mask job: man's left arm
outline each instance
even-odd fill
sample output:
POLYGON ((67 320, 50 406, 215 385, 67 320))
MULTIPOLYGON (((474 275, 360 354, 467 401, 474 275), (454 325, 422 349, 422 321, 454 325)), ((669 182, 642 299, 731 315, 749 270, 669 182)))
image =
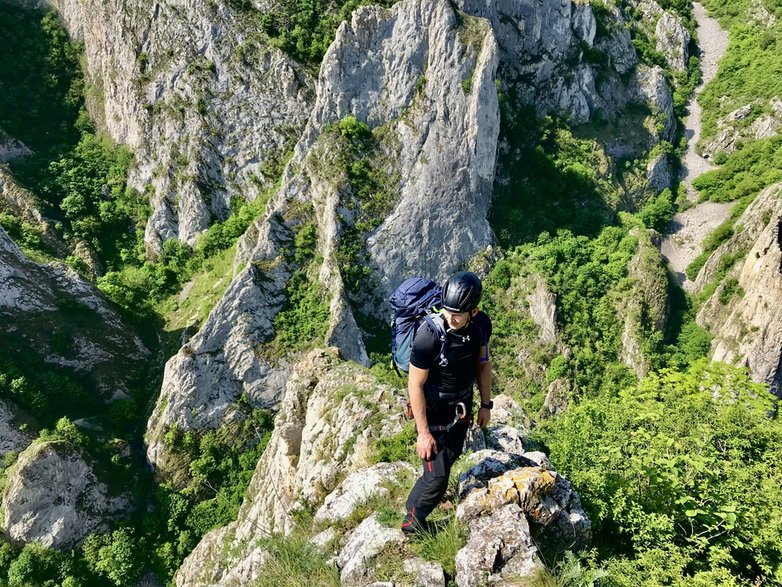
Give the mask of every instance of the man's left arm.
MULTIPOLYGON (((491 383, 492 373, 491 362, 488 357, 488 345, 482 346, 477 366, 477 382, 481 404, 489 404, 491 397, 491 383)), ((489 408, 481 407, 478 412, 477 422, 480 428, 484 428, 488 425, 491 415, 491 411, 489 408)))

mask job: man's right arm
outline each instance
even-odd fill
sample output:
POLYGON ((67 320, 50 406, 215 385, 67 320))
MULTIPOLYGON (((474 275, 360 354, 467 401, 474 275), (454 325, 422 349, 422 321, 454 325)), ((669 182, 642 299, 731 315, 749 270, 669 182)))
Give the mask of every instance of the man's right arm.
POLYGON ((419 368, 410 364, 408 379, 408 389, 411 406, 418 433, 416 448, 418 456, 425 460, 429 460, 433 458, 436 453, 436 442, 429 430, 426 412, 426 403, 423 388, 428 376, 428 370, 419 368))

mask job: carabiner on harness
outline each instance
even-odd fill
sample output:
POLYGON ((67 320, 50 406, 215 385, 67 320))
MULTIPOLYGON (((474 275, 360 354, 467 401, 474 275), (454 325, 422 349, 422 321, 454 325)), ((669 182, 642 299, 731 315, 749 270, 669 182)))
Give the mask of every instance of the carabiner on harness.
POLYGON ((430 431, 435 431, 439 432, 444 431, 448 431, 454 426, 467 418, 467 412, 465 404, 463 402, 459 402, 454 406, 455 410, 455 414, 454 419, 450 424, 446 425, 438 425, 434 426, 430 425, 429 428, 430 431))

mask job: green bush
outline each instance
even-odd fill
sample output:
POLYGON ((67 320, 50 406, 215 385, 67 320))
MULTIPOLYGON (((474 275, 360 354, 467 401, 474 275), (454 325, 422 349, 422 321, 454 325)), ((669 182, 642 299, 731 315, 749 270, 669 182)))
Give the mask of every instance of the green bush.
POLYGON ((636 387, 627 388, 617 396, 604 394, 571 407, 564 417, 540 430, 540 439, 549 447, 558 471, 574 484, 593 523, 596 543, 606 554, 623 557, 640 567, 656 553, 679 553, 655 573, 661 577, 667 568, 688 578, 723 575, 749 582, 757 577, 776 582, 782 577, 782 503, 777 489, 782 481, 782 423, 768 416, 774 401, 764 386, 752 382, 743 370, 701 360, 684 373, 668 370, 649 376, 636 387))
POLYGON ((782 136, 758 140, 728 155, 721 167, 704 173, 693 180, 693 185, 700 193, 700 198, 718 202, 729 202, 757 194, 764 188, 782 180, 782 136))
POLYGON ((667 226, 675 214, 674 198, 670 190, 666 188, 657 196, 651 198, 640 212, 639 217, 647 228, 653 229, 661 233, 665 232, 667 226))

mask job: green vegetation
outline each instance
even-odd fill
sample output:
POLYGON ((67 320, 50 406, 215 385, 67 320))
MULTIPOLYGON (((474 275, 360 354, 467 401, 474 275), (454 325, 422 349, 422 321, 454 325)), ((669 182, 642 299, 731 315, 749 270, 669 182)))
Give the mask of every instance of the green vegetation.
MULTIPOLYGON (((533 408, 542 404, 546 381, 528 372, 516 361, 514 349, 527 347, 533 361, 544 365, 555 358, 555 351, 538 343, 530 348, 529 343, 537 338, 538 327, 523 315, 516 301, 532 293, 535 283, 542 278, 557 299, 557 318, 565 344, 573 351, 569 360, 558 359, 555 368, 572 380, 577 389, 593 393, 602 388, 625 384, 634 378, 619 359, 622 323, 616 320, 618 299, 631 286, 626 267, 638 249, 638 240, 622 227, 607 227, 595 238, 574 235, 568 231, 561 231, 554 237, 542 232, 537 243, 519 246, 496 264, 486 280, 484 308, 493 317, 495 334, 492 340, 494 361, 502 388, 518 389, 533 408)), ((657 354, 662 352, 650 325, 647 340, 657 354)))
POLYGON ((779 74, 782 69, 782 9, 778 4, 770 3, 755 4, 750 0, 704 0, 703 5, 719 19, 721 24, 730 34, 730 42, 725 55, 720 62, 717 75, 699 96, 698 100, 703 108, 702 140, 708 140, 717 133, 717 121, 733 111, 748 104, 757 104, 751 114, 741 122, 747 126, 770 108, 769 100, 782 95, 782 78, 779 74), (759 6, 758 15, 767 10, 776 23, 770 27, 751 17, 753 6, 759 6))
POLYGON ((538 121, 532 111, 520 113, 510 111, 507 102, 504 98, 501 102, 502 123, 501 134, 510 143, 507 156, 501 157, 500 167, 507 182, 496 185, 490 221, 502 245, 508 247, 535 240, 540 233, 566 229, 576 234, 594 236, 613 219, 613 208, 619 200, 619 189, 610 176, 608 159, 594 141, 576 138, 565 123, 548 117, 538 121))
POLYGON ((241 417, 238 421, 215 430, 203 432, 183 431, 172 425, 164 437, 171 459, 178 464, 171 467, 177 470, 171 481, 155 488, 152 501, 154 509, 144 517, 141 523, 155 571, 161 577, 171 577, 183 560, 206 532, 234 521, 258 461, 269 440, 272 427, 271 413, 251 408, 248 399, 244 396, 237 404, 241 417))
POLYGON ((53 159, 53 155, 75 144, 80 136, 76 119, 85 120, 79 116, 82 104, 83 82, 79 61, 83 49, 80 45, 69 42, 66 32, 54 12, 32 18, 30 13, 8 5, 1 5, 0 10, 0 36, 4 41, 6 56, 0 65, 0 128, 25 143, 43 159, 53 159))
POLYGON ((540 440, 546 444, 559 471, 574 483, 591 518, 596 542, 616 585, 636 585, 638 577, 647 577, 652 585, 668 584, 666 576, 678 583, 696 578, 703 584, 723 584, 720 579, 764 577, 779 581, 782 561, 780 479, 782 428, 778 420, 767 417, 774 400, 761 385, 753 383, 745 373, 729 366, 699 361, 685 371, 663 370, 616 394, 603 393, 571 407, 565 416, 536 429, 540 440))
POLYGON ((298 587, 302 585, 317 585, 338 587, 341 583, 339 571, 335 565, 326 563, 328 557, 318 552, 315 546, 307 542, 307 537, 299 536, 284 536, 275 534, 260 541, 260 545, 270 553, 270 559, 257 581, 256 585, 264 587, 298 587))
POLYGON ((782 180, 782 136, 752 142, 742 149, 728 155, 724 163, 720 168, 706 172, 695 179, 692 184, 700 193, 701 200, 709 200, 717 202, 729 202, 756 195, 764 188, 782 180))
MULTIPOLYGON (((649 159, 663 152, 675 158, 678 150, 665 143, 612 162, 599 145, 622 128, 600 117, 581 128, 510 107, 514 100, 501 96, 503 145, 491 221, 500 241, 499 260, 488 270, 484 307, 494 319, 493 355, 497 389, 514 396, 535 419, 550 385, 560 382, 569 407, 562 417, 538 421, 534 436, 549 452, 557 470, 573 482, 594 525, 595 551, 568 554, 538 579, 540 585, 747 585, 754 581, 782 582, 782 503, 779 496, 782 431, 768 394, 738 369, 700 360, 709 350, 710 336, 693 321, 698 302, 672 287, 658 300, 668 322, 661 332, 650 308, 624 305, 651 290, 630 266, 656 255, 643 228, 664 229, 676 209, 676 193, 668 190, 631 204, 626 197, 649 159), (541 285, 554 294, 559 343, 540 341, 539 326, 529 318, 529 296, 541 285), (639 381, 622 360, 623 312, 631 312, 651 373, 639 381), (618 210, 640 208, 636 217, 618 210)), ((168 240, 154 262, 143 248, 141 232, 150 212, 146 196, 126 187, 126 175, 133 154, 97 133, 84 112, 79 45, 71 43, 53 15, 32 19, 29 13, 0 6, 0 30, 12 53, 0 66, 0 126, 35 149, 36 156, 12 163, 12 172, 34 195, 67 243, 86 242, 102 268, 71 255, 67 263, 96 281, 105 295, 152 332, 164 317, 173 342, 202 323, 231 280, 236 240, 264 210, 268 194, 251 203, 232 202, 232 216, 214 223, 194 246, 168 240)), ((273 417, 240 400, 238 420, 216 431, 185 432, 172 425, 164 436, 174 475, 162 486, 144 473, 139 438, 156 380, 139 381, 130 398, 104 406, 78 378, 34 360, 18 360, 3 348, 0 358, 0 397, 15 401, 44 427, 38 441, 68 441, 88 453, 115 490, 131 490, 139 509, 70 553, 0 542, 0 585, 135 585, 148 565, 166 582, 205 533, 234 520, 256 464, 269 439, 273 417), (73 424, 86 416, 92 429, 73 424)), ((339 191, 343 210, 338 261, 350 297, 356 302, 372 286, 364 242, 394 206, 399 178, 387 175, 398 150, 383 127, 373 129, 347 115, 322 134, 319 155, 306 162, 339 191)), ((745 24, 749 1, 704 0, 731 27, 731 47, 717 79, 702 96, 708 133, 715 132, 717 118, 760 97, 744 123, 749 124, 770 108, 763 100, 779 94, 779 29, 745 24)), ((281 263, 290 271, 284 307, 274 320, 275 340, 257 350, 278 357, 322 344, 329 319, 329 302, 318 279, 318 225, 311 205, 292 208, 285 220, 298 220, 279 258, 253 267, 261 273, 281 263)), ((782 180, 782 141, 775 137, 740 146, 736 153, 715 156, 721 167, 695 181, 705 200, 738 202, 729 220, 706 238, 705 253, 687 271, 694 276, 714 250, 741 230, 735 220, 762 188, 782 180)), ((311 68, 321 60, 339 22, 366 0, 283 0, 262 16, 248 0, 225 0, 230 8, 258 21, 266 39, 311 68)), ((260 580, 261 585, 339 584, 339 571, 310 545, 313 503, 304 505, 293 536, 267 535, 258 543, 272 554, 260 580)), ((412 549, 453 574, 453 556, 465 542, 465 529, 439 510, 445 528, 412 549)), ((343 534, 375 510, 383 524, 398 526, 407 479, 391 487, 391 499, 371 499, 335 528, 343 534)), ((412 422, 397 435, 374 442, 372 460, 417 462, 412 422)), ((727 304, 744 293, 728 272, 746 253, 742 249, 724 256, 705 294, 727 304)), ((28 250, 48 255, 41 230, 0 211, 0 224, 28 250)), ((678 117, 697 79, 698 60, 692 58, 687 73, 669 73, 678 117)), ((667 66, 635 13, 631 36, 642 61, 667 66)), ((395 563, 410 550, 399 545, 377 559, 378 579, 403 580, 395 563)), ((645 107, 631 107, 620 115, 624 125, 662 124, 645 107)), ((388 368, 387 358, 373 352, 372 374, 400 388, 405 383, 388 368)), ((599 35, 606 35, 613 20, 607 5, 593 0, 599 35)), ((65 352, 74 342, 68 327, 50 332, 51 346, 65 352)), ((662 0, 663 8, 676 10, 692 29, 690 5, 683 0, 662 0)), ((583 59, 605 72, 607 54, 582 45, 583 59)), ((351 385, 335 391, 334 403, 352 395, 365 404, 370 400, 351 385)), ((75 320, 87 320, 87 309, 64 301, 62 310, 75 320)), ((205 58, 192 65, 192 73, 212 74, 216 65, 205 58)), ((422 75, 414 87, 419 95, 428 83, 422 75)), ((10 452, 2 462, 10 468, 18 455, 10 452)), ((378 328, 377 316, 357 317, 378 328)), ((136 60, 144 68, 150 58, 142 52, 136 60)), ((160 355, 172 352, 165 340, 160 355)))

